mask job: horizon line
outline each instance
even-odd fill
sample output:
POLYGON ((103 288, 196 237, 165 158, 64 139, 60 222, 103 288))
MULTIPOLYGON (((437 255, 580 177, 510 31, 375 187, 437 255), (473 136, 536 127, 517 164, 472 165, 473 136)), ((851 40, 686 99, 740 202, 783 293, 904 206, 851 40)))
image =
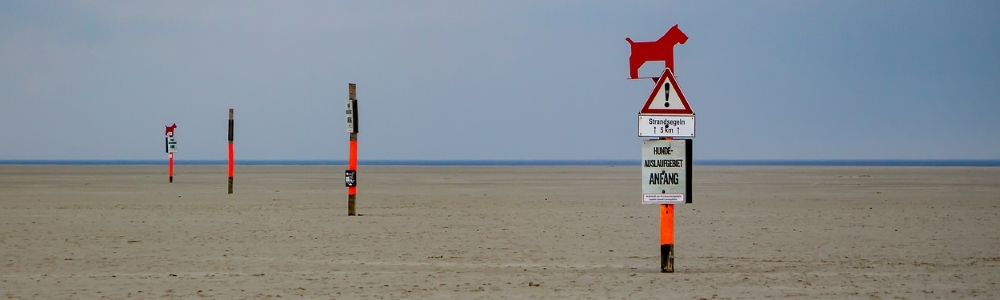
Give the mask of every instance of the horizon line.
MULTIPOLYGON (((1000 159, 694 159, 693 165, 748 166, 758 165, 771 166, 943 166, 1000 166, 1000 159)), ((583 166, 606 165, 641 165, 641 159, 372 159, 370 160, 358 160, 360 165, 403 165, 426 166, 568 166, 579 165, 583 166)), ((0 165, 159 165, 169 163, 165 159, 0 159, 0 165)), ((235 164, 250 165, 346 165, 348 160, 318 159, 238 159, 235 164)), ((179 160, 175 159, 175 165, 225 165, 229 161, 224 159, 197 159, 179 160)))

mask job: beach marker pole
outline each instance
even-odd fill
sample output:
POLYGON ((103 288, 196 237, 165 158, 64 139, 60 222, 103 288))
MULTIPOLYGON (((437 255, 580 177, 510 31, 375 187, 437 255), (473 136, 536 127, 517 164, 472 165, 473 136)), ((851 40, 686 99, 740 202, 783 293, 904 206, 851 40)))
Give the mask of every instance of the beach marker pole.
POLYGON ((228 194, 233 194, 233 187, 234 165, 234 152, 233 148, 234 130, 234 109, 230 108, 229 110, 228 133, 228 194))
POLYGON ((348 188, 348 216, 356 216, 356 207, 357 179, 356 177, 358 149, 357 141, 358 129, 358 117, 356 93, 356 83, 349 83, 349 98, 347 104, 347 130, 350 134, 349 149, 349 157, 348 170, 345 171, 345 184, 348 188))

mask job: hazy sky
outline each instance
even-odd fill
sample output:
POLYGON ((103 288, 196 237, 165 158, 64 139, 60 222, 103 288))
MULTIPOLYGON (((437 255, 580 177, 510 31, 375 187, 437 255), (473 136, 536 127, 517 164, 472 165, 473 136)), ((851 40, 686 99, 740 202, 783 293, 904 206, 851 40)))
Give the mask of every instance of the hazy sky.
MULTIPOLYGON (((177 122, 178 159, 226 159, 228 108, 235 108, 235 146, 237 159, 347 159, 348 145, 344 111, 348 82, 358 83, 360 159, 639 159, 641 141, 636 135, 637 114, 654 84, 649 80, 627 80, 629 48, 625 36, 641 42, 656 39, 675 23, 689 36, 688 42, 675 48, 677 82, 697 115, 695 159, 1000 159, 1000 1, 258 1, 0 1, 0 159, 164 159, 163 126, 177 122)), ((647 63, 641 75, 658 75, 661 63, 647 63)))

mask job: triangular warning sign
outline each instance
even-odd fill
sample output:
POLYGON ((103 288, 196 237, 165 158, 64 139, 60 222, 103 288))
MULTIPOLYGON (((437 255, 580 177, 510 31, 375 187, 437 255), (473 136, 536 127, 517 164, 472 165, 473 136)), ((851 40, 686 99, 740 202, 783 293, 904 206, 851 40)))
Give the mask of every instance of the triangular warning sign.
POLYGON ((694 115, 680 88, 678 86, 671 70, 666 68, 656 82, 655 86, 640 113, 643 114, 671 114, 694 115))

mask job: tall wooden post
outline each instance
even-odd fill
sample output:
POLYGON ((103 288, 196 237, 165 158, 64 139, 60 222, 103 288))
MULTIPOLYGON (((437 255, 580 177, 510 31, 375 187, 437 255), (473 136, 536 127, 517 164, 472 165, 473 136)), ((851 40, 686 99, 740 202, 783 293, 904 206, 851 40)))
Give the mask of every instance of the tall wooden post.
POLYGON ((233 194, 234 163, 234 151, 233 147, 234 131, 234 109, 230 108, 229 110, 228 133, 228 194, 233 194))
MULTIPOLYGON (((675 210, 673 204, 660 204, 660 241, 661 263, 661 272, 666 273, 674 273, 674 214, 675 210)), ((669 137, 659 139, 663 140, 673 140, 669 137)), ((691 164, 690 161, 685 163, 691 164)))
POLYGON ((348 169, 345 175, 349 177, 347 179, 348 193, 348 216, 356 216, 356 194, 357 190, 356 183, 356 177, 358 149, 357 143, 358 129, 356 87, 356 83, 349 83, 349 95, 347 115, 348 121, 348 132, 350 133, 349 150, 349 158, 348 169))

